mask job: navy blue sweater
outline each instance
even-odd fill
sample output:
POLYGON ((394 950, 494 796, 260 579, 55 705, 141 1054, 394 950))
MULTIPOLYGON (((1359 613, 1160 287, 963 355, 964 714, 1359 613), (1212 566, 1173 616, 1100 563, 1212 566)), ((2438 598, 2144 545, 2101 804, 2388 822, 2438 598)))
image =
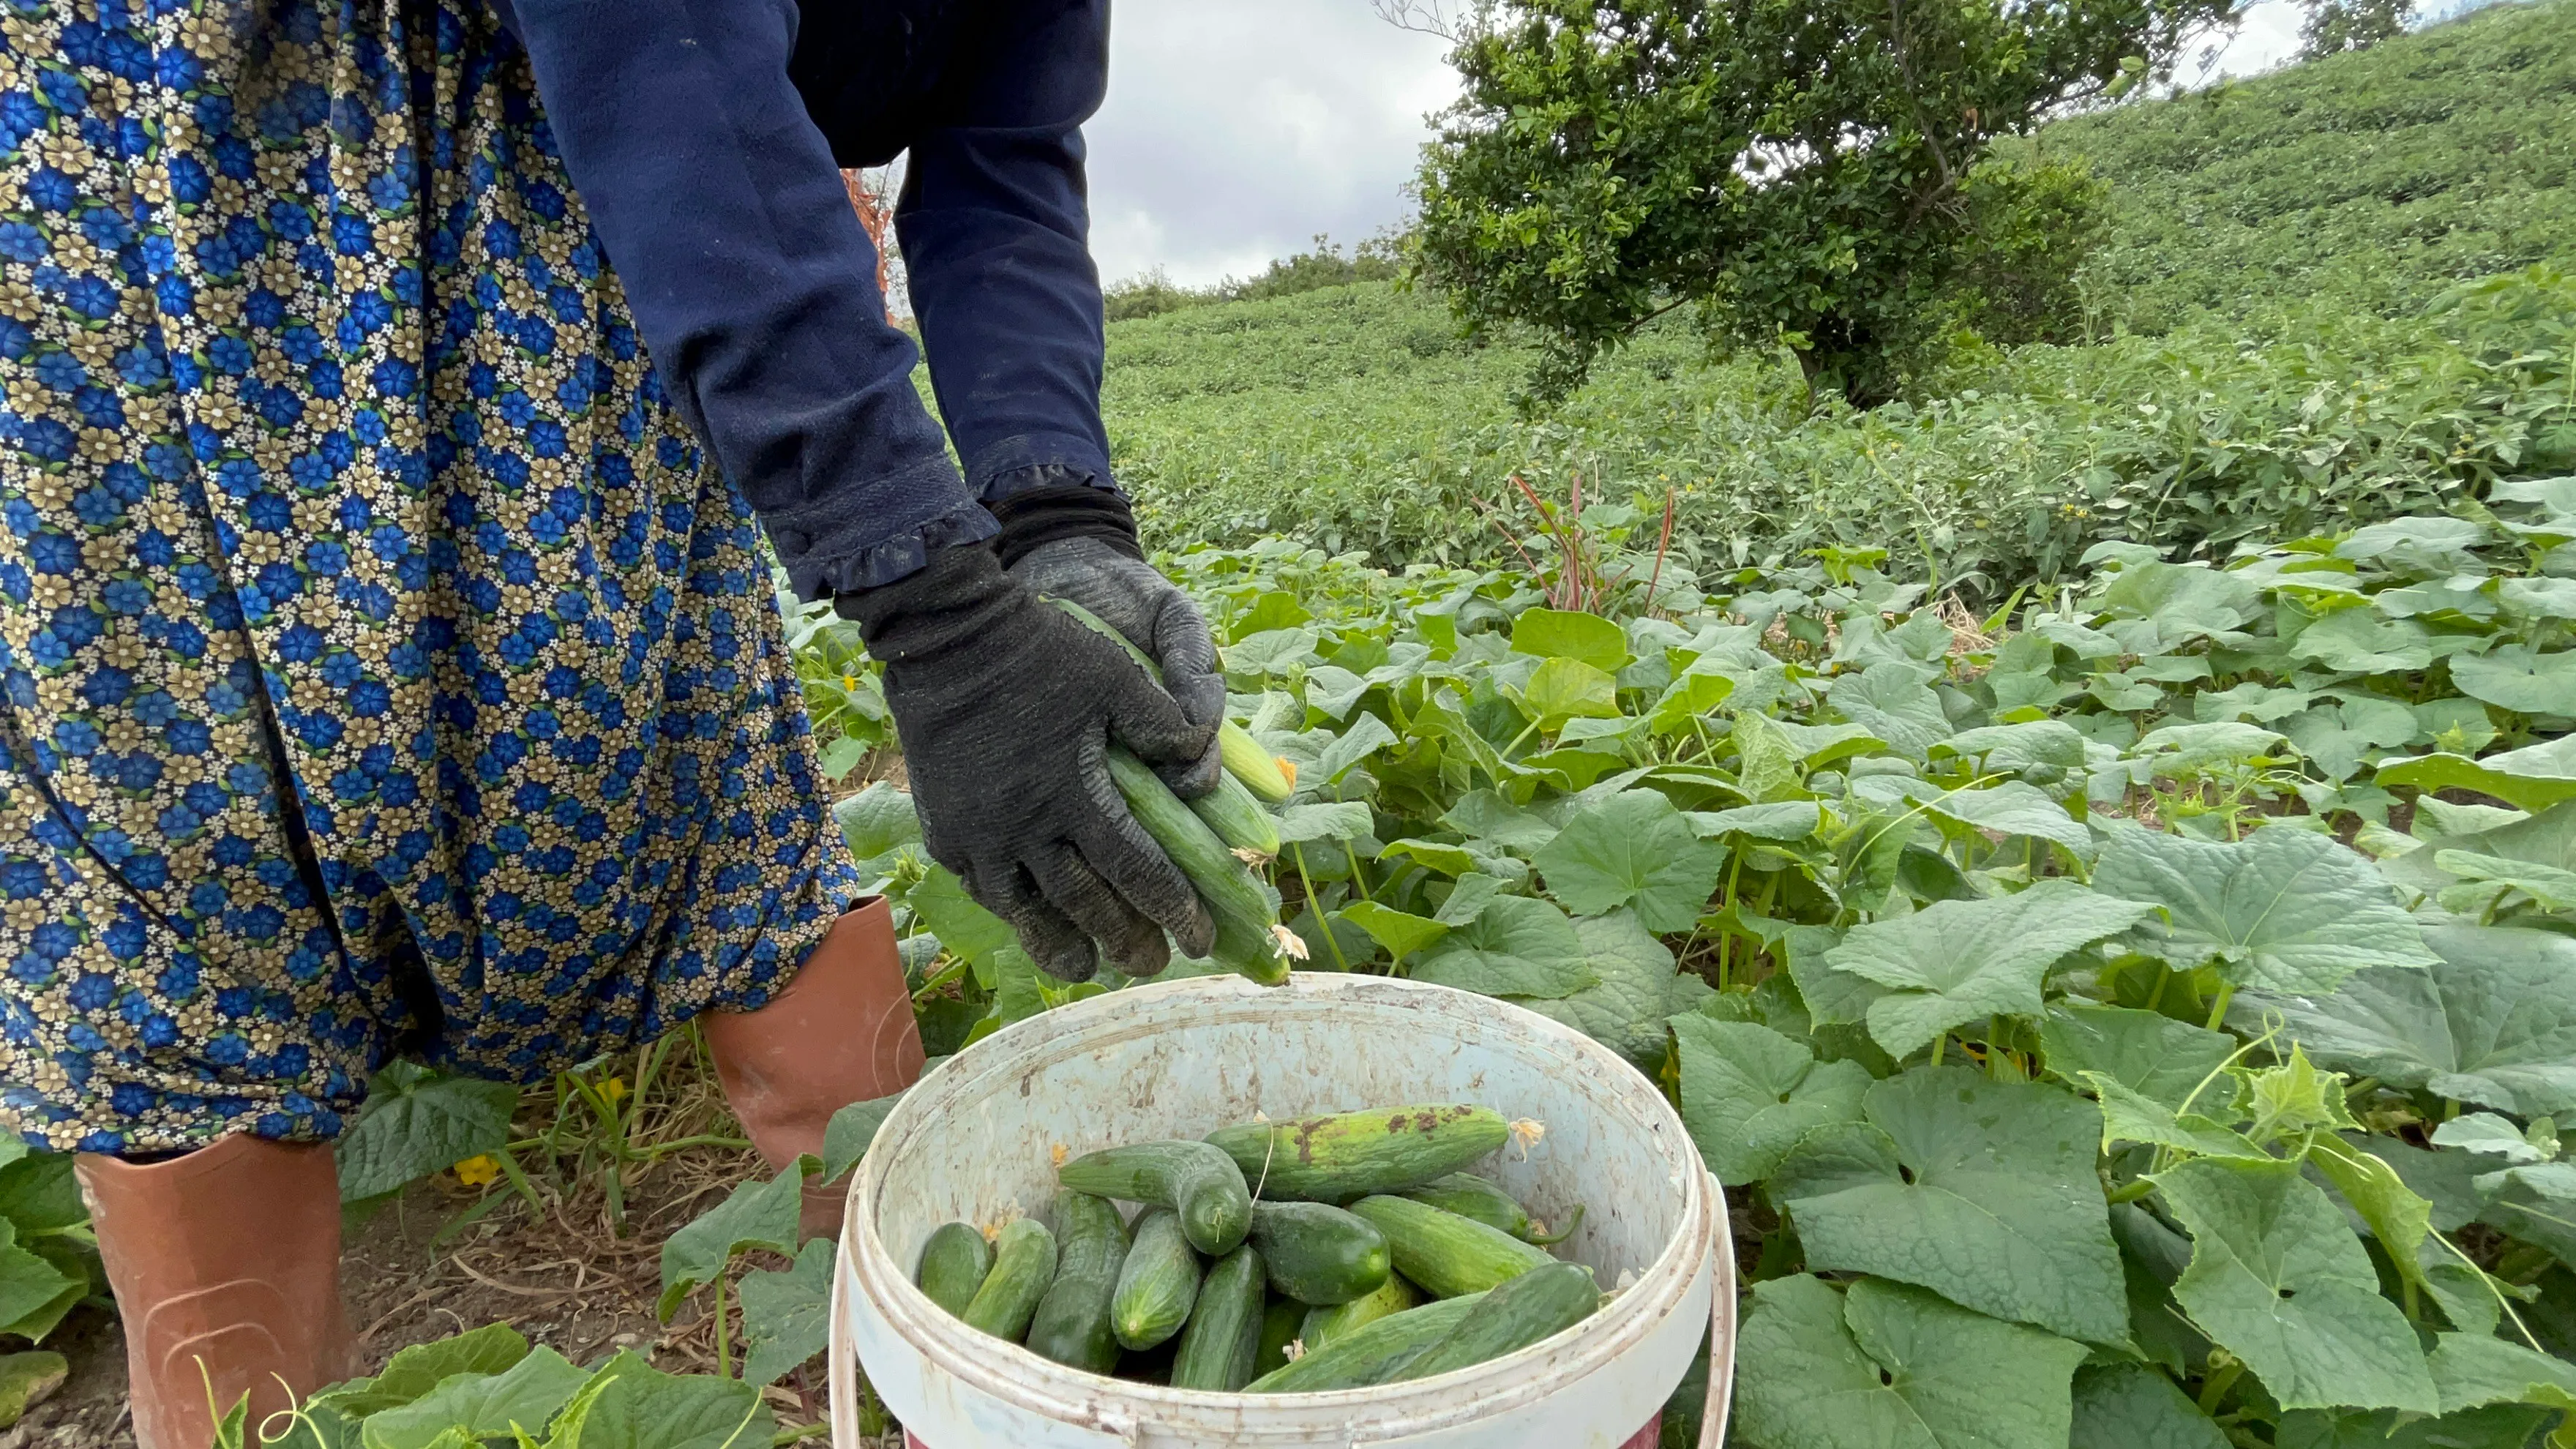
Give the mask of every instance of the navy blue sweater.
POLYGON ((1107 74, 1107 0, 810 0, 802 15, 793 0, 491 0, 528 51, 552 132, 667 389, 761 518, 800 595, 811 598, 888 583, 921 567, 930 548, 991 537, 997 526, 982 505, 1024 486, 1075 479, 1109 487, 1108 445, 1097 407, 1104 345, 1098 276, 1089 255, 1081 125, 1101 104, 1107 74), (917 357, 911 339, 885 321, 873 247, 849 204, 838 169, 882 163, 911 150, 896 222, 938 401, 966 470, 962 479, 909 378, 917 357))

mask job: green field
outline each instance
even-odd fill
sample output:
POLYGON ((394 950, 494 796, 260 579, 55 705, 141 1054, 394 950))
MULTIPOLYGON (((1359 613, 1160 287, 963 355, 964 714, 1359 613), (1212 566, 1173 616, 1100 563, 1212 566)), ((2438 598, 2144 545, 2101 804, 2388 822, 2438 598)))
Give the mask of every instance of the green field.
POLYGON ((2090 270, 2096 344, 1999 351, 1970 346, 1910 402, 1865 414, 1811 401, 1785 357, 1713 358, 1688 329, 1667 324, 1609 359, 1589 386, 1553 415, 1525 421, 1511 403, 1535 353, 1510 339, 1461 340, 1440 299, 1377 282, 1113 323, 1105 404, 1118 466, 1162 542, 1235 541, 1271 532, 1396 563, 1487 558, 1501 543, 1475 504, 1502 499, 1515 469, 1562 492, 1571 473, 1614 495, 1678 488, 1687 544, 1705 565, 1790 557, 1823 544, 1889 546, 1908 570, 1990 593, 2058 576, 2096 540, 2122 537, 2223 557, 2241 541, 2427 508, 2501 478, 2576 467, 2569 358, 2576 292, 2560 270, 2576 252, 2576 30, 2567 1, 2499 8, 2364 52, 2203 93, 2053 125, 2033 144, 2082 150, 2113 187, 2114 226, 2090 270))

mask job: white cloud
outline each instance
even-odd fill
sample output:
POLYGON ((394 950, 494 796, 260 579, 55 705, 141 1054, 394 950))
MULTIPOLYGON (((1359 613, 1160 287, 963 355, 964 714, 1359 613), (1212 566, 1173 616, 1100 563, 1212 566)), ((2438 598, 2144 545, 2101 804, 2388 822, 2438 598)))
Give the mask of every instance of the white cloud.
POLYGON ((1105 279, 1126 278, 1160 265, 1183 284, 1247 275, 1327 231, 1347 246, 1404 217, 1427 114, 1449 103, 1457 86, 1441 41, 1386 26, 1363 0, 1119 0, 1113 18, 1111 83, 1107 105, 1088 127, 1094 252, 1105 279))

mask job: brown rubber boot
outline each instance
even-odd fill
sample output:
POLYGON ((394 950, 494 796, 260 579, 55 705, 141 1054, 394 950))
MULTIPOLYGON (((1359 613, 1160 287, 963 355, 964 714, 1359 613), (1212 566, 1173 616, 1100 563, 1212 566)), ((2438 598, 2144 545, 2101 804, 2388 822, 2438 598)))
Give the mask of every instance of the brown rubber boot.
POLYGON ((292 1399, 348 1377, 351 1343, 339 1290, 340 1198, 333 1154, 326 1144, 284 1144, 237 1134, 175 1159, 142 1165, 85 1153, 75 1165, 126 1335, 132 1417, 139 1449, 205 1449, 220 1417, 248 1392, 250 1425, 291 1406, 292 1399))
MULTIPOLYGON (((840 1107, 897 1094, 919 1079, 925 1060, 887 901, 875 897, 839 918, 784 991, 760 1010, 744 1013, 713 1011, 701 1017, 725 1096, 753 1142, 774 1169, 783 1169, 801 1154, 821 1155, 826 1125, 840 1107)), ((803 1237, 837 1234, 847 1180, 830 1187, 807 1187, 801 1221, 803 1237)))

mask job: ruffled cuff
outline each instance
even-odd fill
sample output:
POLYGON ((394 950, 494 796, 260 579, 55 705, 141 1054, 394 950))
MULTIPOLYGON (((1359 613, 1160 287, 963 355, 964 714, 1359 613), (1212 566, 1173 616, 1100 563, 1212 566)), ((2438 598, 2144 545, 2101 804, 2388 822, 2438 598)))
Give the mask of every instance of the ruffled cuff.
POLYGON ((797 596, 812 601, 888 584, 923 569, 935 549, 990 541, 1001 527, 983 505, 967 494, 956 469, 943 456, 804 508, 765 513, 763 521, 797 596))
POLYGON ((978 497, 989 505, 1034 488, 1082 484, 1115 492, 1116 486, 1108 460, 1092 440, 1064 434, 1023 434, 987 446, 967 460, 966 475, 978 497))

